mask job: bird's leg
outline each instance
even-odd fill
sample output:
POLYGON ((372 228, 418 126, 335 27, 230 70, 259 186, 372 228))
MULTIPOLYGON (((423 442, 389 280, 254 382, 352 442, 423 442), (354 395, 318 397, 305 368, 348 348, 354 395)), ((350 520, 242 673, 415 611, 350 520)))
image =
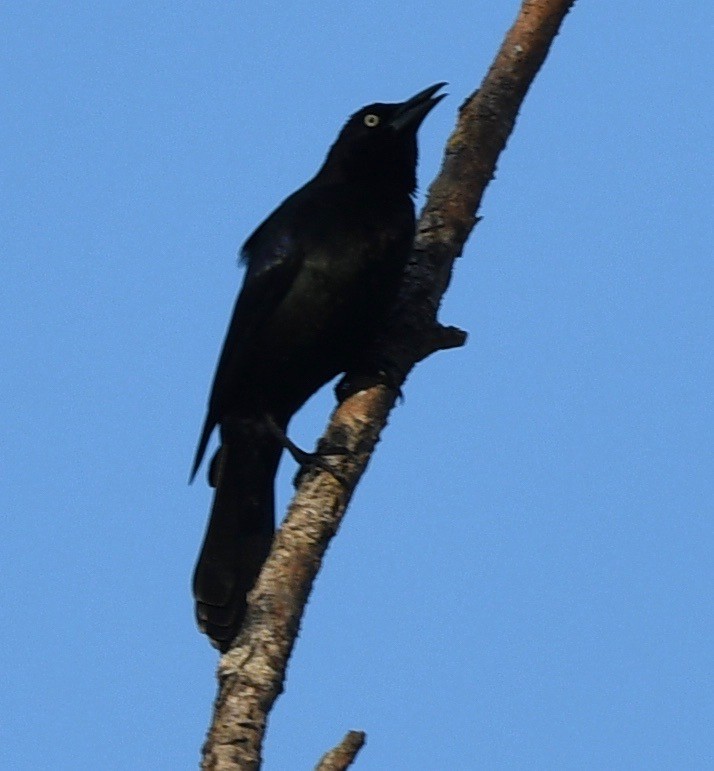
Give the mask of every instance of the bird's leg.
POLYGON ((348 486, 344 476, 325 459, 325 455, 346 455, 350 452, 348 448, 342 447, 331 447, 320 452, 308 452, 297 446, 277 423, 272 415, 268 414, 266 421, 267 426, 270 432, 283 448, 287 450, 301 468, 296 477, 296 485, 307 467, 315 467, 330 473, 341 485, 348 486))
POLYGON ((307 465, 314 464, 314 459, 316 454, 304 450, 298 446, 289 438, 281 427, 277 423, 271 414, 267 414, 267 426, 270 432, 283 448, 287 450, 296 462, 300 465, 307 465))

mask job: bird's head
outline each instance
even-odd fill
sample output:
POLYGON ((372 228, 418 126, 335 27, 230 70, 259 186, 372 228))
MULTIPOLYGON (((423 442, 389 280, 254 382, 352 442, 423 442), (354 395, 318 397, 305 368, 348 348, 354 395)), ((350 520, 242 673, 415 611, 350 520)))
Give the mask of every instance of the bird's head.
POLYGON ((393 185, 412 193, 416 185, 417 131, 427 115, 446 94, 436 94, 446 83, 438 83, 420 92, 406 101, 399 103, 375 103, 364 107, 350 117, 331 148, 321 171, 323 175, 368 184, 393 185))

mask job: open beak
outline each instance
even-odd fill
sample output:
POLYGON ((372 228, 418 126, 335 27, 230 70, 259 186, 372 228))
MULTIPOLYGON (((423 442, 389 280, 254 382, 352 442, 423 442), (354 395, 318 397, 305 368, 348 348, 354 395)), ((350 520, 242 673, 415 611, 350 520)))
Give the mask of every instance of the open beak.
POLYGON ((389 123, 395 131, 399 132, 407 129, 416 131, 426 116, 446 94, 440 94, 435 96, 436 92, 447 84, 442 82, 425 89, 406 101, 398 105, 398 109, 389 123))

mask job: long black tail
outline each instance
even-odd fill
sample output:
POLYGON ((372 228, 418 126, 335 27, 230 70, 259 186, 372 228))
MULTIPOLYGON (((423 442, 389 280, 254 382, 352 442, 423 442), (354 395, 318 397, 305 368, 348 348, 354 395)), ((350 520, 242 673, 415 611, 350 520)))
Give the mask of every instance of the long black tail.
POLYGON ((274 531, 274 481, 282 448, 265 426, 264 419, 238 420, 222 426, 222 444, 211 464, 210 481, 216 488, 208 526, 194 574, 193 585, 198 625, 221 651, 226 651, 242 625, 246 610, 246 596, 254 584, 270 549, 274 531))

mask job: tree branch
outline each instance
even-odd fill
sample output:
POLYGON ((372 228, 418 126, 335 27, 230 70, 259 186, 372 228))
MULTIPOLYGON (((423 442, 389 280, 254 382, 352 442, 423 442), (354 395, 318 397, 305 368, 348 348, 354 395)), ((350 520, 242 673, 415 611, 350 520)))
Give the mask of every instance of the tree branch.
MULTIPOLYGON (((354 489, 363 474, 396 399, 396 391, 379 384, 359 391, 338 405, 321 442, 323 447, 344 446, 352 453, 332 458, 335 466, 347 484, 343 486, 331 474, 318 470, 304 474, 254 590, 249 594, 247 619, 231 650, 221 658, 218 671, 219 687, 211 726, 203 750, 202 768, 218 771, 259 768, 268 713, 282 690, 287 663, 295 642, 303 610, 329 542, 336 533, 354 489)), ((379 361, 390 361, 390 375, 400 384, 418 362, 435 351, 462 345, 467 337, 463 331, 439 325, 435 316, 450 280, 453 265, 477 221, 476 214, 484 192, 495 171, 497 160, 514 126, 520 106, 574 0, 525 0, 480 88, 463 103, 454 132, 448 140, 441 171, 433 183, 418 225, 414 248, 392 326, 378 346, 379 361)))
POLYGON ((364 732, 358 731, 349 731, 338 745, 324 755, 315 769, 315 771, 345 771, 354 761, 359 751, 365 743, 366 736, 364 732))

